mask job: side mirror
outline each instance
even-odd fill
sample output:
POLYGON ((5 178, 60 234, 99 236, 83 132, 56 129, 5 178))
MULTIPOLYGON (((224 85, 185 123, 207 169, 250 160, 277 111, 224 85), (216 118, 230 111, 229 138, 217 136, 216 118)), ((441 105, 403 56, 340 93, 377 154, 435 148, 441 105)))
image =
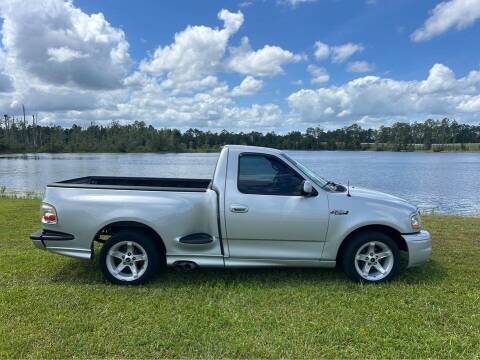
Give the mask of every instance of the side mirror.
POLYGON ((313 194, 313 190, 314 190, 312 185, 310 181, 306 180, 304 180, 302 186, 302 191, 305 197, 306 196, 310 196, 313 194))

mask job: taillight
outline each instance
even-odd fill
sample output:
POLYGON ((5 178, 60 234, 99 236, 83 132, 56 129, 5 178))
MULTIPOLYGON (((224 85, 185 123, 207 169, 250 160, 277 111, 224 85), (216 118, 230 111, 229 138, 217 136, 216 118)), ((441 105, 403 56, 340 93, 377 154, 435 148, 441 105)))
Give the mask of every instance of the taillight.
POLYGON ((43 203, 41 207, 41 222, 44 224, 56 224, 57 222, 57 215, 56 210, 52 205, 45 203, 43 203))

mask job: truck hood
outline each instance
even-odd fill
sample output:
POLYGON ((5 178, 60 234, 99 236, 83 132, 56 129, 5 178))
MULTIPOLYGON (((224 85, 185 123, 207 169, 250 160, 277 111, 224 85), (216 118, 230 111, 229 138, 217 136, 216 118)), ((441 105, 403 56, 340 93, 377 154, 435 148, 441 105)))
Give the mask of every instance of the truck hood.
POLYGON ((394 206, 402 207, 411 212, 416 211, 417 207, 409 203, 405 200, 401 198, 385 193, 365 188, 359 187, 354 187, 350 186, 350 193, 352 197, 361 198, 392 204, 394 206))

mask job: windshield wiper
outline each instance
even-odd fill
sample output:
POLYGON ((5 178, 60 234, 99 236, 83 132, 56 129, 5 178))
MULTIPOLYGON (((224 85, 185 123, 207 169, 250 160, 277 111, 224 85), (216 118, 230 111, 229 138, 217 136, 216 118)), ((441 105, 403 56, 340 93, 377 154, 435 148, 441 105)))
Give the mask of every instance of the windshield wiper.
POLYGON ((328 186, 332 186, 336 188, 337 186, 338 185, 334 182, 332 181, 327 181, 325 185, 324 186, 324 187, 328 186))

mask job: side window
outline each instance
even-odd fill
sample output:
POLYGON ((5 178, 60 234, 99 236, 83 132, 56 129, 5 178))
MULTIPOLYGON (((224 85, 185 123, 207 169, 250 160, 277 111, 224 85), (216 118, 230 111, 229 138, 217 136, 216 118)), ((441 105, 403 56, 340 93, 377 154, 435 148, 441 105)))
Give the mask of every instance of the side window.
POLYGON ((250 194, 277 195, 298 196, 302 194, 302 185, 303 179, 286 164, 273 156, 252 154, 243 154, 239 158, 238 188, 240 192, 250 194))

